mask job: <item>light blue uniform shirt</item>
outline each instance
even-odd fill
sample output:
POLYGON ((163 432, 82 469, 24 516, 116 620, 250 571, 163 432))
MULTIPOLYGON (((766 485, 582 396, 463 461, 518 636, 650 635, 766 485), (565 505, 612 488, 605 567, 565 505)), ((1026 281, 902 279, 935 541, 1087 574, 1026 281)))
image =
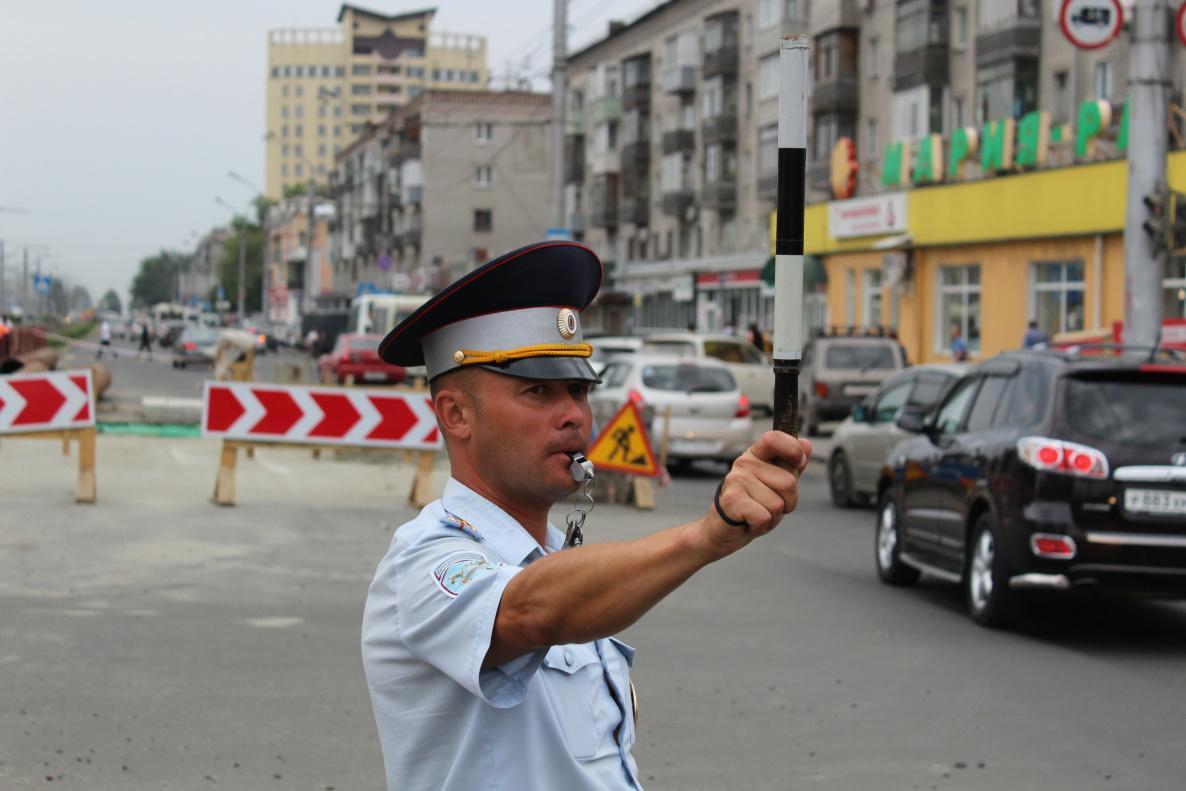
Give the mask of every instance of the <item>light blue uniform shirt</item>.
POLYGON ((480 789, 511 791, 638 791, 637 767, 630 751, 635 739, 629 671, 635 650, 612 638, 542 649, 493 669, 482 669, 501 596, 509 580, 535 559, 562 548, 564 535, 549 523, 544 550, 512 517, 456 480, 449 479, 443 495, 397 531, 370 588, 363 619, 362 655, 383 751, 389 789, 458 791, 480 789))

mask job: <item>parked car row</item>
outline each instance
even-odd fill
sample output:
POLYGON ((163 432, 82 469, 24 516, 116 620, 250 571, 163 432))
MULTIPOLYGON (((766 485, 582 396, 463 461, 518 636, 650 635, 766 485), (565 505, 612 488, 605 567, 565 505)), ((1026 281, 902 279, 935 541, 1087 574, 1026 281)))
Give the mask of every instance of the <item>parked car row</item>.
POLYGON ((833 499, 839 506, 876 498, 875 554, 878 576, 889 585, 911 585, 924 573, 963 586, 972 618, 985 626, 1009 626, 1044 594, 1092 590, 1172 597, 1186 597, 1186 358, 1146 350, 1103 355, 1047 351, 1010 352, 965 369, 954 365, 918 366, 890 379, 856 407, 837 431, 828 471, 833 499))

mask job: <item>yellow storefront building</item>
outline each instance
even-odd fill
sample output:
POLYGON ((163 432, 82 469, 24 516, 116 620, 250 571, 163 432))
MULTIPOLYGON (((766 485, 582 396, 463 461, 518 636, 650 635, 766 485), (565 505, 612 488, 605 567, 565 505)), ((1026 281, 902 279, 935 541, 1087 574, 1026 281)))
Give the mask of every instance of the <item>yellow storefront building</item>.
MULTIPOLYGON (((1096 330, 1110 335, 1113 323, 1124 320, 1124 237, 1127 161, 1118 160, 1006 175, 969 182, 919 187, 867 197, 808 206, 805 221, 805 253, 821 258, 828 276, 826 299, 830 325, 895 327, 912 363, 950 360, 952 326, 958 327, 976 361, 1020 346, 1031 318, 1050 334, 1096 330)), ((1186 274, 1181 257, 1174 257, 1165 272, 1165 318, 1181 318, 1186 295, 1186 274)), ((1169 155, 1168 182, 1175 189, 1186 189, 1186 151, 1169 155)))

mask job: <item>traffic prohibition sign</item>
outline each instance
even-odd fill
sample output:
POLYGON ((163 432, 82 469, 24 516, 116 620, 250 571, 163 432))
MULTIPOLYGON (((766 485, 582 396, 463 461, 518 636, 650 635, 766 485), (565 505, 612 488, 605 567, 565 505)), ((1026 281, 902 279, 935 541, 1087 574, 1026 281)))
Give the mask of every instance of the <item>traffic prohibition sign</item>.
POLYGON ((355 388, 284 386, 206 381, 204 392, 201 431, 205 437, 262 442, 320 444, 437 450, 443 447, 429 395, 425 392, 396 392, 355 388))
POLYGON ((0 376, 0 434, 52 431, 95 427, 92 375, 89 369, 73 371, 0 376))
POLYGON ((1060 25, 1067 38, 1076 46, 1082 49, 1097 49, 1107 45, 1119 34, 1123 24, 1123 12, 1119 0, 1063 0, 1059 16, 1060 25))

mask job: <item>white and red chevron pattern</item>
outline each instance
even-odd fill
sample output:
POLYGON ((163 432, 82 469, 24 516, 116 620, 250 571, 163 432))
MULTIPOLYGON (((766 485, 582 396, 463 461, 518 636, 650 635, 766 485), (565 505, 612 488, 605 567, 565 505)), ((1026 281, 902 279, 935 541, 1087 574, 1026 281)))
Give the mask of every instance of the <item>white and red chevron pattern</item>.
POLYGON ((206 381, 204 391, 202 421, 202 436, 250 441, 304 443, 436 450, 443 447, 428 393, 389 391, 355 388, 292 386, 206 381))
POLYGON ((27 374, 16 374, 0 377, 0 434, 63 430, 94 427, 92 371, 84 370, 27 374))

